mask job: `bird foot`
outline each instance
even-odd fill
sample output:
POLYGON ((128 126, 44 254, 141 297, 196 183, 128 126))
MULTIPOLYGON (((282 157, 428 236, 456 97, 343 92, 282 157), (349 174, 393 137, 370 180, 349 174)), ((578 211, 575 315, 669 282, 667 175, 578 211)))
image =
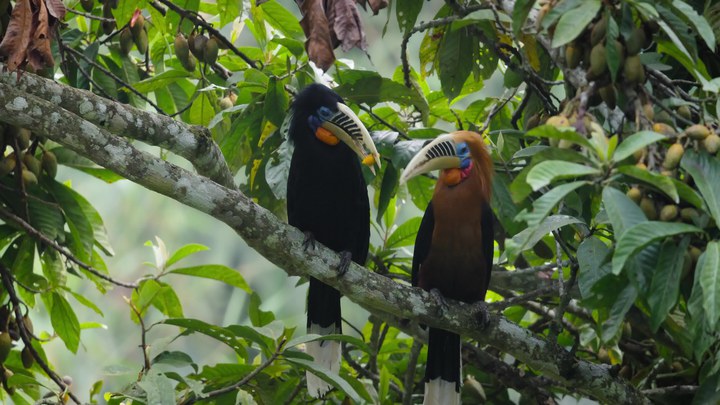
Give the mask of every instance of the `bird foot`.
POLYGON ((304 231, 304 236, 305 236, 302 244, 304 251, 306 251, 311 248, 313 250, 315 250, 316 246, 316 241, 314 236, 312 232, 308 231, 304 231))
POLYGON ((340 261, 336 268, 339 278, 345 275, 349 268, 350 264, 352 260, 352 253, 348 251, 341 251, 340 254, 340 261))
POLYGON ((489 322, 489 313, 487 304, 483 301, 479 301, 473 304, 474 315, 477 322, 480 327, 480 329, 484 329, 488 326, 489 322))
POLYGON ((433 287, 429 292, 439 307, 438 316, 442 317, 449 308, 449 304, 447 302, 445 298, 439 290, 433 287))

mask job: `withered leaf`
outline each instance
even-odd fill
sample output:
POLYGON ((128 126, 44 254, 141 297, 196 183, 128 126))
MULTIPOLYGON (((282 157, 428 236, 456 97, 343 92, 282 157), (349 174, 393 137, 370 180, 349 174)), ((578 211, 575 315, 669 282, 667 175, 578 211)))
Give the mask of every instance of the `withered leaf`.
POLYGON ((388 1, 386 0, 368 0, 374 15, 377 15, 380 10, 387 7, 388 5, 388 1))
POLYGON ((58 20, 63 21, 66 13, 66 8, 62 0, 44 0, 46 4, 48 13, 53 17, 58 20))
POLYGON ((51 49, 50 36, 50 30, 48 10, 45 6, 45 1, 38 1, 39 8, 38 12, 34 15, 34 30, 28 52, 27 57, 30 65, 37 70, 54 65, 51 49))
POLYGON ((25 61, 28 48, 32 35, 32 31, 33 13, 31 7, 30 0, 18 0, 13 8, 9 24, 6 31, 5 36, 0 44, 0 55, 7 57, 7 66, 10 71, 17 70, 25 61))
POLYGON ((353 0, 335 0, 328 6, 332 7, 334 17, 331 22, 334 33, 340 43, 343 50, 347 51, 356 46, 364 51, 367 47, 364 31, 359 14, 353 0))
POLYGON ((333 48, 331 41, 330 26, 325 11, 323 0, 296 0, 299 6, 303 17, 300 23, 307 38, 305 45, 309 59, 319 67, 325 71, 331 67, 335 59, 333 48))

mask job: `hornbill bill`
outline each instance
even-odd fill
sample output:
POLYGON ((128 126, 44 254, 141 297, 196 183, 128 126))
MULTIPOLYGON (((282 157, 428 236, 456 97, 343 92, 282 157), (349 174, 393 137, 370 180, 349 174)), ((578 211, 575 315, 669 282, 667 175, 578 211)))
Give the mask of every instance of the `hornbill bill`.
MULTIPOLYGON (((432 198, 425 212, 416 238, 412 266, 412 284, 432 293, 441 299, 448 298, 470 303, 477 303, 483 314, 487 315, 484 301, 490 278, 493 258, 493 219, 490 202, 493 165, 482 138, 479 134, 465 130, 440 136, 422 148, 408 164, 401 178, 401 183, 417 175, 437 169, 441 169, 432 198)), ((460 336, 454 333, 430 327, 425 375, 425 391, 424 404, 460 404, 461 367, 460 336)))
MULTIPOLYGON (((305 247, 314 246, 315 240, 340 253, 342 257, 338 269, 340 275, 345 271, 351 260, 361 265, 367 260, 370 230, 369 205, 366 183, 362 174, 361 161, 374 172, 374 164, 380 165, 379 155, 367 130, 349 107, 343 103, 341 97, 324 85, 311 84, 297 94, 290 111, 289 139, 294 145, 287 186, 287 210, 289 223, 306 233, 305 247)), ((340 292, 314 278, 310 278, 307 305, 307 332, 323 335, 341 333, 340 292)), ((307 344, 307 353, 314 357, 315 361, 336 374, 340 367, 340 345, 338 341, 319 340, 307 344)), ((321 397, 332 387, 311 372, 307 372, 307 388, 312 397, 321 397)))

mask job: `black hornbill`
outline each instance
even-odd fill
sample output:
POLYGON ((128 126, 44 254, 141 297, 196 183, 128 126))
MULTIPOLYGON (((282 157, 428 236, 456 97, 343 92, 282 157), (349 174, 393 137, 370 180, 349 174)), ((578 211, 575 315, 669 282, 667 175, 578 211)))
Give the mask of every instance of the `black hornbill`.
MULTIPOLYGON (((465 302, 483 304, 490 279, 493 257, 493 220, 490 202, 493 168, 492 163, 481 136, 475 132, 460 131, 440 136, 420 150, 407 166, 401 178, 402 183, 411 177, 437 169, 441 169, 432 199, 425 212, 416 238, 412 266, 412 284, 445 297, 465 302)), ((430 328, 425 376, 425 395, 424 404, 460 404, 461 365, 460 336, 442 329, 430 328)))
MULTIPOLYGON (((338 270, 342 274, 351 260, 362 265, 367 259, 370 231, 369 204, 366 183, 362 174, 361 161, 374 172, 373 164, 380 165, 378 153, 366 129, 354 113, 335 92, 321 84, 310 84, 297 95, 291 107, 289 137, 294 146, 287 186, 287 210, 289 223, 304 232, 306 236, 306 247, 317 241, 340 253, 342 257, 338 270)), ((307 333, 326 334, 341 333, 340 292, 315 279, 310 277, 307 306, 307 333)), ((314 357, 315 361, 336 374, 340 366, 340 342, 319 340, 307 344, 307 352, 314 357)), ((307 384, 310 395, 316 398, 323 395, 332 387, 312 373, 307 372, 307 384)))

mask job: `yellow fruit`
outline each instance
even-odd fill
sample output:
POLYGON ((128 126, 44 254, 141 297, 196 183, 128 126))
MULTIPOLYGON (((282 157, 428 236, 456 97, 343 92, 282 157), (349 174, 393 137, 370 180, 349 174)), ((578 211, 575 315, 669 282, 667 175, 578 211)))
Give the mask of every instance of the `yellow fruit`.
POLYGON ((211 65, 215 63, 217 59, 219 50, 218 44, 216 38, 211 38, 206 41, 205 45, 204 58, 205 63, 211 65))
POLYGON ((641 51, 645 44, 646 40, 646 36, 644 30, 640 28, 635 28, 632 32, 626 43, 626 48, 628 56, 637 55, 641 51))
POLYGON ((224 97, 219 101, 219 105, 222 110, 225 110, 230 108, 234 105, 228 96, 224 97))
POLYGON ((624 65, 623 70, 625 81, 630 84, 640 84, 645 82, 645 71, 639 56, 638 55, 634 55, 627 58, 624 65))
POLYGON ((145 29, 145 21, 144 16, 140 13, 139 13, 133 24, 130 27, 131 32, 136 42, 137 38, 142 34, 145 29))
POLYGON ((234 105, 237 100, 238 97, 237 94, 231 91, 227 96, 229 98, 233 105, 234 105))
POLYGON ((713 154, 717 153, 720 148, 720 136, 717 136, 719 135, 713 133, 704 139, 703 144, 704 148, 711 154, 713 154))
POLYGON ((568 68, 572 69, 576 68, 580 64, 582 56, 582 50, 574 42, 567 45, 565 49, 565 61, 568 68))
POLYGON ((691 245, 688 250, 689 253, 692 259, 693 263, 696 263, 703 252, 700 248, 691 245))
POLYGON ((591 45, 594 46, 600 43, 605 38, 608 24, 608 19, 604 16, 597 22, 596 22, 591 31, 591 45))
POLYGON ((57 159, 53 152, 49 151, 45 151, 42 156, 41 164, 42 168, 51 178, 55 178, 57 173, 58 164, 57 159))
POLYGON ((605 47, 601 42, 593 47, 590 56, 590 73, 592 78, 596 78, 600 76, 607 71, 607 64, 606 51, 605 47))
POLYGON ((700 124, 695 124, 685 129, 684 134, 692 139, 697 140, 702 140, 706 138, 710 134, 710 130, 707 126, 700 124))
POLYGON ((7 358, 12 347, 12 340, 8 332, 0 332, 0 364, 3 364, 7 358))
POLYGON ((656 114, 655 119, 656 122, 663 123, 670 125, 674 125, 674 123, 673 119, 667 111, 663 110, 661 110, 656 114))
POLYGON ((694 221, 699 215, 698 211, 694 208, 688 207, 681 209, 680 214, 682 220, 686 222, 693 223, 694 221))
POLYGON ((670 177, 674 177, 675 173, 674 174, 674 170, 662 169, 660 172, 661 175, 663 176, 670 177))
POLYGON ((610 110, 615 109, 616 105, 616 93, 615 89, 613 85, 607 85, 599 89, 599 93, 602 99, 610 110))
POLYGON ((190 51, 200 60, 204 60, 205 46, 208 40, 206 36, 201 34, 194 37, 194 46, 190 47, 190 51))
POLYGON ((27 346, 22 350, 21 354, 21 358, 22 362, 24 368, 28 369, 32 367, 34 363, 34 358, 28 347, 27 346))
POLYGON ((677 108, 677 113, 682 117, 688 120, 692 120, 692 113, 690 109, 687 105, 682 105, 677 108))
POLYGON ((140 34, 134 35, 133 34, 133 39, 138 50, 141 54, 145 55, 147 51, 148 47, 148 36, 147 32, 144 30, 139 33, 140 34))
POLYGON ((23 169, 22 172, 22 180, 24 184, 25 187, 29 187, 38 183, 38 180, 34 173, 29 170, 23 169))
POLYGON ((640 207, 641 209, 649 220, 654 220, 658 218, 657 209, 656 211, 654 201, 647 197, 643 197, 640 203, 640 207))
POLYGON ((38 176, 40 172, 41 168, 41 164, 39 160, 29 153, 25 153, 23 156, 23 162, 29 171, 30 170, 36 176, 38 176))
POLYGON ((635 160, 639 162, 640 161, 644 158, 647 153, 647 149, 648 148, 644 147, 638 150, 633 153, 633 158, 634 156, 635 160))
POLYGON ((657 122, 653 124, 653 131, 664 135, 668 137, 673 137, 677 136, 677 134, 674 128, 667 124, 659 122, 657 122))
POLYGON ((182 61, 183 59, 187 59, 190 54, 189 46, 188 41, 183 34, 179 33, 175 36, 174 44, 174 48, 176 56, 182 61))
POLYGON ((675 169, 680 162, 684 153, 684 148, 680 143, 675 143, 668 148, 665 158, 663 162, 663 167, 666 169, 675 169))
POLYGON ((556 127, 569 127, 570 125, 568 118, 562 115, 555 115, 557 116, 552 116, 548 118, 545 124, 550 125, 556 127))
POLYGON ((637 162, 635 166, 640 169, 645 170, 647 170, 647 166, 642 162, 637 162))
POLYGON ((0 160, 0 177, 3 177, 8 174, 12 172, 15 168, 16 164, 15 155, 11 154, 0 160))
POLYGON ((120 32, 119 39, 120 50, 123 55, 128 55, 132 48, 133 44, 133 38, 132 34, 127 27, 120 32))
POLYGON ((644 115, 649 121, 653 121, 655 116, 654 111, 653 105, 650 103, 646 103, 642 105, 644 115))
POLYGON ((564 139, 561 139, 558 144, 558 148, 563 149, 570 149, 574 144, 572 141, 564 139))
POLYGON ((640 189, 636 187, 632 187, 634 188, 629 189, 626 194, 629 198, 637 204, 639 204, 642 199, 642 193, 640 189))
POLYGON ((677 205, 667 205, 663 207, 662 207, 659 218, 661 219, 659 220, 666 222, 670 222, 674 220, 678 215, 678 209, 677 205))

